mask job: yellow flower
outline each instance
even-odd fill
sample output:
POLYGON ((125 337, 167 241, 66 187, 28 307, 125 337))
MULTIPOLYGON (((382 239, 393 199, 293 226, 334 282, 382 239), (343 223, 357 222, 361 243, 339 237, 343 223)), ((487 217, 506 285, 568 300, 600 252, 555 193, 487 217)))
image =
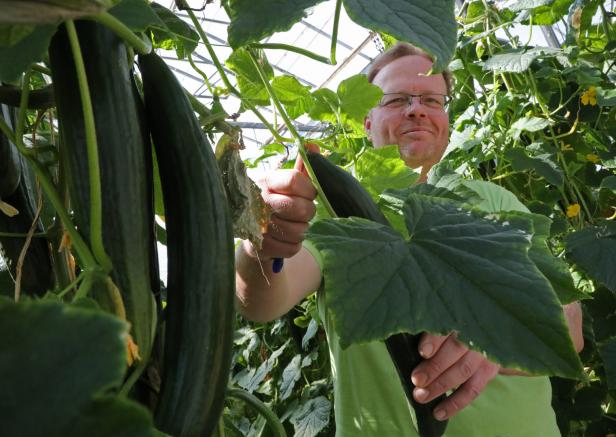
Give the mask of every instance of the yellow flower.
POLYGON ((597 104, 596 93, 596 89, 594 86, 590 86, 588 90, 581 94, 581 103, 584 105, 589 105, 594 106, 597 104))
POLYGON ((566 213, 567 217, 572 218, 578 215, 580 211, 580 206, 578 203, 574 203, 569 206, 566 213))
POLYGON ((601 161, 598 155, 590 153, 592 154, 586 154, 586 159, 591 162, 596 164, 601 161))

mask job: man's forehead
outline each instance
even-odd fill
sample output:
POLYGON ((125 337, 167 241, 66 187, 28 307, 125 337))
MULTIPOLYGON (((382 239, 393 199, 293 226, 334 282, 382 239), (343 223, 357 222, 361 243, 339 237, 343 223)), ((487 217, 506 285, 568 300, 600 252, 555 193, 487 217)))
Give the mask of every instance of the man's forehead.
POLYGON ((385 92, 402 91, 409 87, 418 86, 426 86, 437 89, 430 90, 435 92, 446 91, 446 84, 442 74, 427 76, 432 66, 432 61, 426 57, 415 55, 409 55, 396 59, 383 67, 374 78, 373 83, 382 88, 385 92))

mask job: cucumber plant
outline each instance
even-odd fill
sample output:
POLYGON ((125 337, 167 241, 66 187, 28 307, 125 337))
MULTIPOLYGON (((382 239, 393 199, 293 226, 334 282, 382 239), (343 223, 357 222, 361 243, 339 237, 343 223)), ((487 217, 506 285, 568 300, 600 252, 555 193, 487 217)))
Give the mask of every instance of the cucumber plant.
MULTIPOLYGON (((459 330, 461 340, 477 344, 502 363, 545 374, 575 378, 581 372, 557 312, 558 304, 584 298, 586 347, 582 355, 586 380, 554 378, 554 403, 563 435, 606 434, 614 431, 613 402, 616 366, 611 358, 615 344, 611 321, 616 311, 613 269, 615 178, 614 15, 608 2, 523 3, 499 9, 491 1, 468 1, 455 22, 453 0, 396 2, 382 6, 392 20, 371 16, 360 0, 336 0, 329 57, 290 45, 262 43, 271 33, 287 30, 318 0, 295 5, 264 0, 258 10, 239 0, 222 2, 230 19, 229 42, 234 50, 227 63, 238 85, 229 77, 195 15, 184 1, 176 2, 193 27, 163 6, 143 0, 84 0, 78 4, 30 0, 39 9, 10 9, 0 24, 0 102, 18 111, 14 118, 2 108, 0 150, 0 241, 9 265, 10 286, 0 292, 20 302, 1 301, 3 343, 14 358, 0 368, 12 394, 33 374, 47 375, 54 363, 69 360, 76 385, 46 377, 33 407, 51 434, 85 433, 98 427, 109 434, 156 435, 162 432, 189 435, 296 432, 333 435, 336 425, 309 415, 331 416, 331 381, 318 327, 314 296, 297 308, 294 319, 263 326, 242 322, 232 347, 232 246, 228 208, 208 140, 216 132, 237 135, 218 102, 210 109, 183 92, 161 60, 151 53, 152 47, 175 47, 178 58, 189 57, 200 41, 223 79, 224 91, 235 95, 268 126, 276 143, 263 147, 264 156, 286 144, 296 146, 318 190, 321 218, 310 233, 322 252, 341 261, 325 272, 326 283, 337 284, 350 262, 324 244, 343 231, 372 251, 377 243, 360 238, 368 231, 388 239, 406 256, 421 261, 418 252, 439 241, 426 224, 429 217, 445 226, 496 231, 530 254, 515 261, 540 285, 541 314, 501 313, 502 321, 515 315, 541 347, 512 351, 490 342, 479 328, 462 328, 436 312, 428 321, 411 311, 379 333, 372 320, 359 320, 370 332, 354 332, 355 314, 337 306, 348 291, 343 286, 331 292, 331 307, 341 315, 341 342, 350 343, 434 331, 459 330), (335 90, 308 90, 290 76, 274 76, 267 60, 267 51, 282 49, 334 65, 339 12, 343 6, 353 21, 380 33, 383 41, 408 40, 433 55, 437 72, 449 65, 457 79, 450 114, 453 129, 450 150, 429 181, 432 187, 406 191, 414 177, 395 156, 373 153, 360 125, 381 94, 359 75, 346 80, 335 90), (294 128, 293 119, 303 114, 332 126, 316 141, 336 164, 352 169, 386 216, 341 209, 342 197, 328 192, 331 180, 305 152, 305 139, 294 128), (532 30, 563 18, 567 25, 563 47, 531 47, 510 32, 518 22, 532 30), (168 246, 170 275, 167 288, 161 291, 155 259, 155 238, 168 246), (284 138, 260 112, 260 105, 272 105, 293 138, 284 138), (247 424, 249 413, 237 399, 250 403, 265 416, 247 424), (225 407, 222 400, 229 380, 257 396, 231 390, 225 407), (532 318, 555 328, 551 337, 540 332, 532 318), (263 399, 283 420, 277 423, 256 397, 263 399), (148 394, 147 409, 134 401, 144 389, 148 394), (375 222, 326 216, 366 215, 375 222), (552 357, 545 366, 533 360, 532 354, 552 357), (423 9, 422 19, 408 18, 413 7, 423 9), (167 222, 166 232, 154 222, 154 212, 167 222), (9 340, 9 331, 24 335, 17 344, 9 340), (108 354, 98 369, 94 354, 108 354), (499 213, 501 224, 484 221, 499 213), (45 359, 31 360, 32 347, 45 359), (143 74, 143 90, 133 87, 143 74), (297 342, 285 341, 287 329, 297 342), (157 160, 152 160, 151 132, 157 160), (63 393, 59 402, 48 393, 63 393)), ((22 407, 2 404, 1 410, 21 430, 34 426, 22 407)), ((430 291, 406 286, 395 295, 411 298, 430 291)), ((484 297, 484 288, 471 288, 476 300, 484 297)), ((461 312, 457 321, 475 317, 461 312)), ((451 275, 444 268, 433 275, 451 275)))

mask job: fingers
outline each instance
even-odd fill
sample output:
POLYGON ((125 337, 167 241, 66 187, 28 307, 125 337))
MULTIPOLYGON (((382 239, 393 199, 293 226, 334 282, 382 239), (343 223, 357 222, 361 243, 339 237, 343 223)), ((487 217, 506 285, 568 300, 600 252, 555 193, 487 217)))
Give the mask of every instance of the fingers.
POLYGON ((283 194, 285 195, 302 197, 311 201, 316 198, 317 193, 308 176, 294 168, 293 170, 279 170, 269 173, 263 178, 259 182, 265 197, 269 193, 283 194))
POLYGON ((453 364, 458 362, 468 351, 466 347, 456 340, 454 336, 443 337, 426 334, 420 341, 419 346, 420 354, 426 359, 416 366, 411 376, 412 381, 416 386, 425 388, 449 369, 453 364))
POLYGON ((484 390, 487 385, 498 373, 499 366, 485 359, 478 370, 461 386, 451 395, 442 402, 437 405, 434 410, 434 417, 439 420, 444 420, 450 418, 468 405, 484 390))
POLYGON ((445 393, 450 390, 460 386, 471 379, 483 364, 485 358, 479 353, 472 351, 467 351, 453 364, 441 373, 434 377, 434 373, 430 373, 433 367, 426 373, 429 377, 427 381, 422 386, 418 386, 414 391, 414 397, 421 403, 427 402, 445 393))

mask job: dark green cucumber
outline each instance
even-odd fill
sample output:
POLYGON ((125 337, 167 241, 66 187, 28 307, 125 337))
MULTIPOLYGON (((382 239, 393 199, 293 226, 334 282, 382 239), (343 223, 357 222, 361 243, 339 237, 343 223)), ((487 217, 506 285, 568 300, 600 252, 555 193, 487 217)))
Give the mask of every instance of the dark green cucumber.
POLYGON ((161 391, 154 421, 161 430, 177 436, 210 436, 216 427, 223 408, 225 392, 231 365, 235 286, 232 226, 222 181, 213 152, 178 81, 162 59, 155 54, 139 57, 139 64, 142 74, 146 110, 158 161, 164 200, 167 235, 168 272, 164 359, 161 391))
MULTIPOLYGON (((353 176, 317 153, 308 152, 308 159, 325 194, 336 214, 340 217, 349 217, 353 216, 368 219, 389 226, 389 223, 369 194, 353 176)), ((415 410, 417 420, 418 430, 421 437, 437 437, 442 436, 447 425, 447 421, 439 421, 434 418, 432 412, 434 407, 444 399, 445 394, 425 404, 417 403, 412 394, 415 387, 411 380, 412 372, 422 359, 418 351, 418 344, 421 334, 400 333, 391 336, 385 340, 386 346, 396 368, 405 393, 407 398, 415 410)))
MULTIPOLYGON (((32 177, 25 161, 19 154, 14 144, 10 143, 6 137, 0 133, 0 148, 6 147, 9 149, 3 149, 7 154, 0 153, 0 159, 7 159, 7 161, 0 161, 0 169, 7 172, 4 176, 0 172, 0 177, 10 175, 11 179, 18 182, 10 194, 1 196, 2 200, 17 209, 19 213, 13 217, 9 217, 0 211, 0 232, 13 233, 27 233, 34 221, 36 208, 36 195, 30 182, 32 177)), ((43 237, 36 237, 31 240, 23 263, 21 279, 21 292, 30 295, 42 295, 53 287, 54 278, 47 239, 43 237)), ((0 251, 8 264, 13 278, 15 278, 18 259, 26 240, 25 238, 7 237, 0 237, 0 251)), ((1 104, 0 114, 12 128, 15 118, 15 110, 1 104)), ((40 233, 44 231, 43 227, 39 220, 34 233, 40 233)), ((11 294, 13 290, 1 290, 0 294, 11 294)))
MULTIPOLYGON (((0 199, 6 198, 15 192, 19 184, 21 177, 20 155, 17 149, 0 130, 0 199)), ((12 128, 12 124, 10 114, 10 109, 5 105, 0 105, 0 115, 7 123, 12 128)))
MULTIPOLYGON (((102 25, 92 22, 75 22, 82 50, 93 106, 98 146, 102 194, 102 208, 103 244, 113 266, 111 275, 122 296, 133 339, 138 346, 141 359, 148 359, 155 331, 156 308, 150 285, 150 232, 152 218, 149 211, 143 134, 140 127, 136 103, 133 97, 130 71, 126 49, 121 39, 102 25)), ((51 41, 49 53, 61 135, 63 159, 67 162, 67 176, 70 188, 71 203, 76 223, 81 234, 88 242, 90 234, 90 200, 88 166, 83 115, 75 67, 66 31, 62 26, 51 41)))

